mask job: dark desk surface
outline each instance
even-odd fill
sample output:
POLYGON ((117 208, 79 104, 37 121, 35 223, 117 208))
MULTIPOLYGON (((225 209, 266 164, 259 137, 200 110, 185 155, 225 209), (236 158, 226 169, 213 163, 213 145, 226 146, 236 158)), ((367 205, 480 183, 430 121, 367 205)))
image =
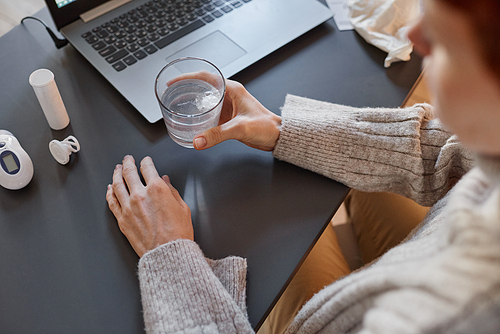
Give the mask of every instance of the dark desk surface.
MULTIPOLYGON (((140 296, 136 271, 138 258, 118 228, 105 200, 105 193, 115 165, 128 153, 138 160, 147 155, 152 157, 160 173, 167 174, 192 209, 196 238, 207 257, 218 258, 233 254, 248 258, 248 309, 250 320, 255 327, 273 303, 303 257, 310 249, 345 196, 347 188, 329 179, 274 159, 270 153, 257 151, 233 140, 203 152, 181 148, 171 141, 162 122, 150 125, 71 46, 56 51, 44 28, 32 20, 14 29, 0 39, 0 128, 11 131, 31 157, 35 169, 34 178, 26 188, 14 192, 0 187, 0 333, 139 333, 143 331, 140 296), (47 68, 53 71, 71 120, 70 127, 60 131, 50 130, 28 80, 30 73, 39 68, 47 68), (48 143, 55 138, 60 140, 71 134, 79 138, 81 149, 66 166, 59 165, 49 154, 48 143)), ((394 65, 389 69, 383 69, 384 53, 367 44, 353 31, 339 32, 331 20, 232 77, 240 82, 269 109, 278 113, 287 93, 356 106, 399 106, 420 72, 420 59, 394 65)), ((36 15, 49 22, 48 12, 44 9, 36 15)))

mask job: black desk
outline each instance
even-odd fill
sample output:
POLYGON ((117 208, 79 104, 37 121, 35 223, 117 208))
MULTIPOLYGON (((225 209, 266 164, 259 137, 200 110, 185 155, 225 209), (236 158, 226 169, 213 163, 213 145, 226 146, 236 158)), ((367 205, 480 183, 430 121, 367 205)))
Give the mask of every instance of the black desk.
MULTIPOLYGON (((290 276, 317 239, 348 191, 345 186, 289 164, 275 160, 270 153, 257 151, 233 140, 203 152, 182 148, 171 141, 162 122, 149 124, 70 46, 57 51, 42 26, 31 20, 0 38, 0 128, 11 131, 31 157, 35 170, 34 178, 26 188, 15 192, 0 188, 0 333, 139 333, 143 331, 140 296, 136 273, 137 257, 119 230, 105 200, 105 193, 115 165, 128 153, 138 160, 147 155, 152 157, 160 173, 167 174, 192 209, 196 239, 208 257, 218 258, 233 254, 248 258, 248 313, 253 326, 257 326, 286 284, 290 276), (47 68, 53 71, 71 120, 70 127, 60 131, 51 131, 28 81, 29 74, 38 68, 47 68), (50 155, 47 144, 54 138, 61 140, 72 133, 81 142, 81 151, 73 156, 69 165, 61 166, 50 155)), ((383 68, 384 53, 367 44, 354 31, 339 32, 332 19, 233 77, 240 82, 269 109, 279 114, 286 93, 357 106, 399 106, 420 72, 420 61, 417 57, 407 63, 396 64, 387 70, 383 68)), ((36 15, 51 23, 46 9, 36 15)))

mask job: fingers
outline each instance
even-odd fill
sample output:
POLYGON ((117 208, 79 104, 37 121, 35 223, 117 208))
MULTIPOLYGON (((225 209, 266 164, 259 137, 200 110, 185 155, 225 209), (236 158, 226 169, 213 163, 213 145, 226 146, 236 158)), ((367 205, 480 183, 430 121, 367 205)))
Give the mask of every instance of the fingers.
MULTIPOLYGON (((116 165, 113 175, 113 183, 107 188, 106 199, 111 210, 116 216, 121 212, 121 208, 127 204, 130 198, 130 193, 134 191, 140 186, 144 187, 141 182, 135 166, 133 157, 127 155, 123 160, 123 165, 116 165)), ((146 156, 141 162, 140 169, 146 183, 146 186, 160 176, 159 175, 151 158, 146 156)), ((172 185, 168 176, 164 174, 161 178, 169 188, 174 198, 180 203, 184 203, 179 193, 172 185)))
POLYGON ((241 139, 241 132, 237 130, 240 123, 238 119, 232 119, 226 123, 209 129, 196 136, 193 141, 194 147, 195 149, 200 150, 206 149, 214 146, 224 141, 231 139, 241 139))
POLYGON ((108 185, 108 188, 106 194, 106 199, 108 203, 108 205, 110 209, 115 216, 116 218, 121 212, 121 207, 113 191, 113 189, 112 185, 108 185))
POLYGON ((134 191, 138 188, 142 188, 143 186, 138 173, 134 158, 130 155, 124 156, 123 163, 122 174, 125 181, 130 192, 134 191))
POLYGON ((188 79, 197 79, 210 83, 212 86, 217 87, 222 86, 222 82, 221 77, 220 75, 203 70, 200 71, 182 74, 178 76, 167 82, 167 86, 169 86, 177 82, 188 79))
MULTIPOLYGON (((141 172, 144 178, 147 186, 157 178, 159 178, 159 175, 157 171, 151 158, 146 156, 141 162, 141 172)), ((169 188, 174 198, 180 203, 184 203, 179 193, 172 185, 168 176, 164 174, 161 178, 169 188)))
POLYGON ((169 187, 173 197, 180 203, 183 204, 185 203, 176 188, 174 188, 170 181, 169 177, 166 175, 165 175, 161 177, 163 180, 167 185, 169 187))
POLYGON ((206 149, 214 146, 230 138, 226 138, 226 134, 222 131, 221 126, 216 126, 218 127, 211 128, 196 136, 193 141, 193 145, 195 149, 200 150, 206 149))
POLYGON ((237 99, 237 97, 247 93, 247 92, 244 86, 240 83, 236 81, 227 79, 229 80, 226 80, 226 92, 231 99, 237 99))
POLYGON ((140 166, 140 170, 143 177, 146 183, 146 185, 150 183, 157 178, 159 178, 159 175, 151 158, 149 157, 145 157, 141 162, 140 166))
POLYGON ((170 179, 168 175, 163 175, 161 178, 164 180, 167 185, 171 185, 170 179))
POLYGON ((127 187, 124 182, 123 177, 122 171, 123 169, 122 165, 117 165, 115 168, 113 175, 113 186, 112 184, 113 189, 112 190, 113 194, 121 205, 126 202, 127 199, 129 195, 127 187))

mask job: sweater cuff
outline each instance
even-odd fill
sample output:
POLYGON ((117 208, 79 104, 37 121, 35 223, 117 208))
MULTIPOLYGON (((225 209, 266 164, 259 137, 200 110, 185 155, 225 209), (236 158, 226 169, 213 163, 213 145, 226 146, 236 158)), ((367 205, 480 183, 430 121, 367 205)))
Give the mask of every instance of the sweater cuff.
POLYGON ((423 205, 431 204, 442 195, 447 173, 441 173, 439 183, 432 178, 439 171, 435 162, 442 146, 446 144, 450 134, 443 130, 439 122, 435 122, 431 106, 422 104, 403 109, 395 108, 357 108, 288 95, 282 110, 282 124, 280 136, 273 152, 274 157, 320 174, 358 190, 372 192, 386 191, 400 194, 418 201, 423 205), (428 190, 431 183, 437 186, 428 190))
POLYGON ((244 311, 246 262, 243 258, 231 257, 220 261, 206 260, 200 248, 195 242, 188 240, 177 240, 158 247, 144 255, 139 262, 139 276, 145 324, 147 333, 163 333, 183 331, 188 329, 194 332, 203 332, 207 330, 216 328, 220 332, 230 332, 251 331, 251 327, 244 311))
POLYGON ((207 259, 206 260, 215 275, 240 308, 243 314, 247 315, 246 300, 246 284, 247 264, 246 259, 234 256, 231 256, 226 258, 217 260, 207 259))

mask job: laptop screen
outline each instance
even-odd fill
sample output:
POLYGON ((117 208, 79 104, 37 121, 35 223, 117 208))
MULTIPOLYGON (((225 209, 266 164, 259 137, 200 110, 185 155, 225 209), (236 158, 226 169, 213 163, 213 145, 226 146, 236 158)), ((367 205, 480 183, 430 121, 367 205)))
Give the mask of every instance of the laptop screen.
POLYGON ((94 8, 107 1, 108 0, 44 0, 50 12, 56 26, 58 30, 67 25, 79 19, 80 14, 94 8))
POLYGON ((75 0, 55 0, 57 7, 60 8, 72 2, 77 1, 75 0))

